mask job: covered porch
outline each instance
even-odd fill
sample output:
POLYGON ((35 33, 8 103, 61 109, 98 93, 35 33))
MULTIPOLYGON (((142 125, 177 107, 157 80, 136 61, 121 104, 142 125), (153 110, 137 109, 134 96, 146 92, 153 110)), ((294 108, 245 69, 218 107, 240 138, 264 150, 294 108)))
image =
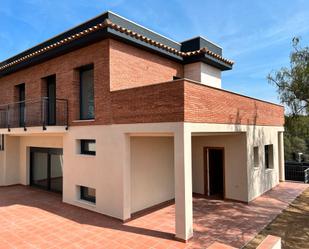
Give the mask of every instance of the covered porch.
POLYGON ((129 220, 157 205, 169 203, 175 199, 173 233, 179 241, 187 241, 192 238, 195 224, 193 220, 195 207, 203 213, 208 206, 193 206, 197 199, 208 199, 219 201, 231 200, 246 204, 278 184, 279 180, 283 180, 280 175, 283 166, 282 161, 282 133, 280 128, 264 127, 255 127, 212 124, 186 124, 181 125, 172 133, 129 133, 129 139, 130 163, 125 175, 126 193, 124 220, 129 220), (274 149, 272 155, 273 168, 265 170, 263 149, 265 144, 273 144, 274 149), (259 148, 259 167, 255 167, 253 149, 257 144, 259 148), (263 176, 263 183, 255 184, 259 179, 256 177, 257 173, 263 176))

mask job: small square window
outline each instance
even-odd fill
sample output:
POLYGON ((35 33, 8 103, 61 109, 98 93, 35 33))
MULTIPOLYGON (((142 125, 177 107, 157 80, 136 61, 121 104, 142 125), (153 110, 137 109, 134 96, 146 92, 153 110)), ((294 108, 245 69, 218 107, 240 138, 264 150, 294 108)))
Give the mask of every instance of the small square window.
POLYGON ((83 186, 80 186, 80 199, 83 200, 94 203, 96 203, 96 191, 95 189, 83 186))
POLYGON ((273 146, 272 144, 270 145, 266 145, 264 146, 265 156, 265 168, 268 169, 272 169, 273 167, 273 146))
POLYGON ((80 150, 81 154, 92 155, 96 155, 96 140, 80 140, 80 150))
POLYGON ((0 151, 4 151, 4 135, 2 134, 0 134, 0 151))
POLYGON ((256 145, 253 149, 254 159, 254 167, 257 167, 255 168, 259 167, 259 147, 257 146, 256 145))
POLYGON ((182 78, 178 76, 173 76, 173 80, 178 80, 182 78))

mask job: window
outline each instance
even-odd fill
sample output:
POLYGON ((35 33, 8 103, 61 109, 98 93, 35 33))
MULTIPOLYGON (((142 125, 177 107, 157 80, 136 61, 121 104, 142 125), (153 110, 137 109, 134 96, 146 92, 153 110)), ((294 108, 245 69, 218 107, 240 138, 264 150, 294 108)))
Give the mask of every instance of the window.
POLYGON ((2 134, 0 134, 0 151, 3 151, 4 149, 4 135, 2 134))
POLYGON ((88 65, 90 66, 86 66, 79 69, 80 75, 80 118, 81 120, 85 120, 94 119, 94 74, 93 65, 88 65))
POLYGON ((253 149, 254 159, 254 167, 257 167, 255 168, 259 167, 259 147, 257 146, 256 145, 253 149))
POLYGON ((96 191, 95 189, 83 186, 80 186, 80 199, 83 200, 94 203, 96 203, 96 191))
POLYGON ((173 80, 177 80, 181 79, 181 77, 175 76, 173 76, 173 80))
POLYGON ((272 169, 273 167, 273 145, 266 145, 264 146, 265 156, 265 168, 268 169, 272 169))
POLYGON ((96 155, 96 141, 94 140, 80 140, 80 150, 81 154, 92 155, 96 155))

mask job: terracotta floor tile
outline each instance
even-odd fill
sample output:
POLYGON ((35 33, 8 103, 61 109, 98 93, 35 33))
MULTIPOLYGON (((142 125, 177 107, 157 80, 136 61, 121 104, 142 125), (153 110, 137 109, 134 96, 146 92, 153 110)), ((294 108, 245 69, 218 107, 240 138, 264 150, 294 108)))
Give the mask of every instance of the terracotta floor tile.
POLYGON ((47 249, 52 248, 76 249, 117 248, 125 249, 162 248, 166 249, 205 248, 216 241, 240 248, 246 243, 295 199, 308 185, 285 182, 253 201, 249 205, 237 202, 198 198, 194 198, 194 237, 187 244, 174 240, 175 224, 175 206, 171 205, 138 218, 124 224, 121 222, 93 212, 63 203, 60 195, 22 186, 0 187, 0 249, 41 248, 47 249))

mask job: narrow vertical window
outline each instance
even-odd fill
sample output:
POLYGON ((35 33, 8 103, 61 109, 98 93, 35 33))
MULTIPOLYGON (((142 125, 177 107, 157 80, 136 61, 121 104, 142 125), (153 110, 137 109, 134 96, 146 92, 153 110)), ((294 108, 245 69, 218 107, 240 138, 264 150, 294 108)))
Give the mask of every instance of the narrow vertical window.
POLYGON ((89 66, 82 67, 80 70, 80 119, 83 120, 94 119, 95 115, 94 114, 94 74, 93 65, 89 65, 89 66))
POLYGON ((273 145, 266 145, 264 146, 265 156, 265 168, 268 169, 272 169, 273 167, 273 145))
POLYGON ((254 160, 254 166, 255 168, 259 167, 259 148, 260 147, 256 146, 253 148, 254 160))
POLYGON ((3 151, 4 149, 4 135, 2 134, 0 134, 0 151, 3 151))

